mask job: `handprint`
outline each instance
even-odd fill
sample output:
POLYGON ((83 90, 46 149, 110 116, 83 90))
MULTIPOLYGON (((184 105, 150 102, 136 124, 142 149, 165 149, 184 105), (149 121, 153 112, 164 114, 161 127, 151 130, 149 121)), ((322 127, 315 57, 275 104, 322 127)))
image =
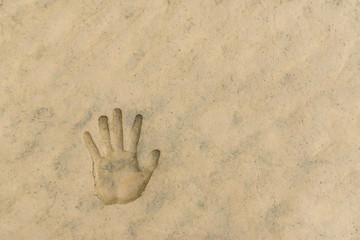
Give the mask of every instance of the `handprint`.
POLYGON ((93 171, 95 190, 98 197, 101 202, 106 205, 115 204, 125 204, 135 200, 140 197, 145 188, 148 183, 153 172, 157 167, 160 154, 160 150, 154 150, 149 154, 144 166, 140 169, 137 157, 137 148, 139 140, 142 123, 142 117, 139 113, 135 119, 133 124, 128 142, 128 146, 124 150, 123 143, 122 112, 117 108, 113 110, 113 146, 111 143, 107 116, 101 116, 99 119, 99 127, 103 145, 104 153, 102 157, 89 132, 83 132, 84 139, 93 161, 93 171))

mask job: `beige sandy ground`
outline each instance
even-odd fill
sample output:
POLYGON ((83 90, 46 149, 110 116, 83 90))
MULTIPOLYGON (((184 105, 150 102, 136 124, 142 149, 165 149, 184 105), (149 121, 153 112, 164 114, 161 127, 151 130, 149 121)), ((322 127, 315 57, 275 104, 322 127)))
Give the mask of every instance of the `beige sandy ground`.
POLYGON ((1 0, 0 12, 0 238, 6 240, 74 239, 79 240, 106 239, 193 239, 197 240, 240 239, 360 239, 360 0, 218 0, 212 1, 178 0, 145 1, 101 0, 1 0), (151 150, 157 148, 161 150, 159 165, 141 198, 126 205, 103 206, 94 195, 90 158, 82 138, 82 132, 89 129, 98 145, 100 139, 96 119, 103 114, 109 115, 116 106, 123 110, 126 137, 137 112, 144 116, 138 159, 143 160, 151 150))

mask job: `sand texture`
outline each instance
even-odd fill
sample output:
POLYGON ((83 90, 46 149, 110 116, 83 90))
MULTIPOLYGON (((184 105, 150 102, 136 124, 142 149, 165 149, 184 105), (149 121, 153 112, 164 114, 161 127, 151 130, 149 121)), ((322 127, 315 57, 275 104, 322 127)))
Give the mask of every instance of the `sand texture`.
POLYGON ((360 235, 360 0, 153 0, 0 0, 0 238, 6 240, 189 240, 359 240, 360 235), (91 158, 83 139, 83 131, 90 131, 95 143, 101 145, 97 119, 102 115, 110 116, 114 108, 122 109, 124 137, 126 142, 136 114, 144 116, 138 148, 138 159, 141 166, 153 149, 159 149, 161 154, 157 167, 141 197, 127 204, 103 205, 95 195, 91 158))

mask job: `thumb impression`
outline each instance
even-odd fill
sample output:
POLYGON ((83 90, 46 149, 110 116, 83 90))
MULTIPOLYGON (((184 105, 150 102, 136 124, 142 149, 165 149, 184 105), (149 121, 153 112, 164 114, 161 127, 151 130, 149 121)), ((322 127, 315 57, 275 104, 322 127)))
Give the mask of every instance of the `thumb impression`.
POLYGON ((158 164, 158 162, 160 155, 160 151, 156 149, 156 150, 151 151, 146 160, 143 166, 143 172, 145 172, 150 174, 154 173, 153 172, 156 168, 158 164))

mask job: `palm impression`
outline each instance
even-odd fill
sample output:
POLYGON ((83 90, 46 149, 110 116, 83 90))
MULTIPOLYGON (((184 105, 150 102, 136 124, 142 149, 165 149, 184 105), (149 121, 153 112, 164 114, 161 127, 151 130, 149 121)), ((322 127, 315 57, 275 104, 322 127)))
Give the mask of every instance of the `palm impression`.
POLYGON ((122 112, 117 108, 113 110, 113 144, 111 144, 108 120, 106 116, 99 117, 99 127, 104 153, 102 157, 89 132, 84 132, 84 139, 91 156, 93 163, 93 171, 95 191, 100 201, 105 205, 114 204, 125 204, 135 200, 140 197, 145 188, 148 183, 153 172, 157 167, 160 154, 160 150, 153 150, 149 155, 143 167, 140 169, 137 157, 137 148, 139 140, 142 123, 142 117, 139 113, 135 118, 129 137, 127 148, 124 150, 123 143, 122 112))

